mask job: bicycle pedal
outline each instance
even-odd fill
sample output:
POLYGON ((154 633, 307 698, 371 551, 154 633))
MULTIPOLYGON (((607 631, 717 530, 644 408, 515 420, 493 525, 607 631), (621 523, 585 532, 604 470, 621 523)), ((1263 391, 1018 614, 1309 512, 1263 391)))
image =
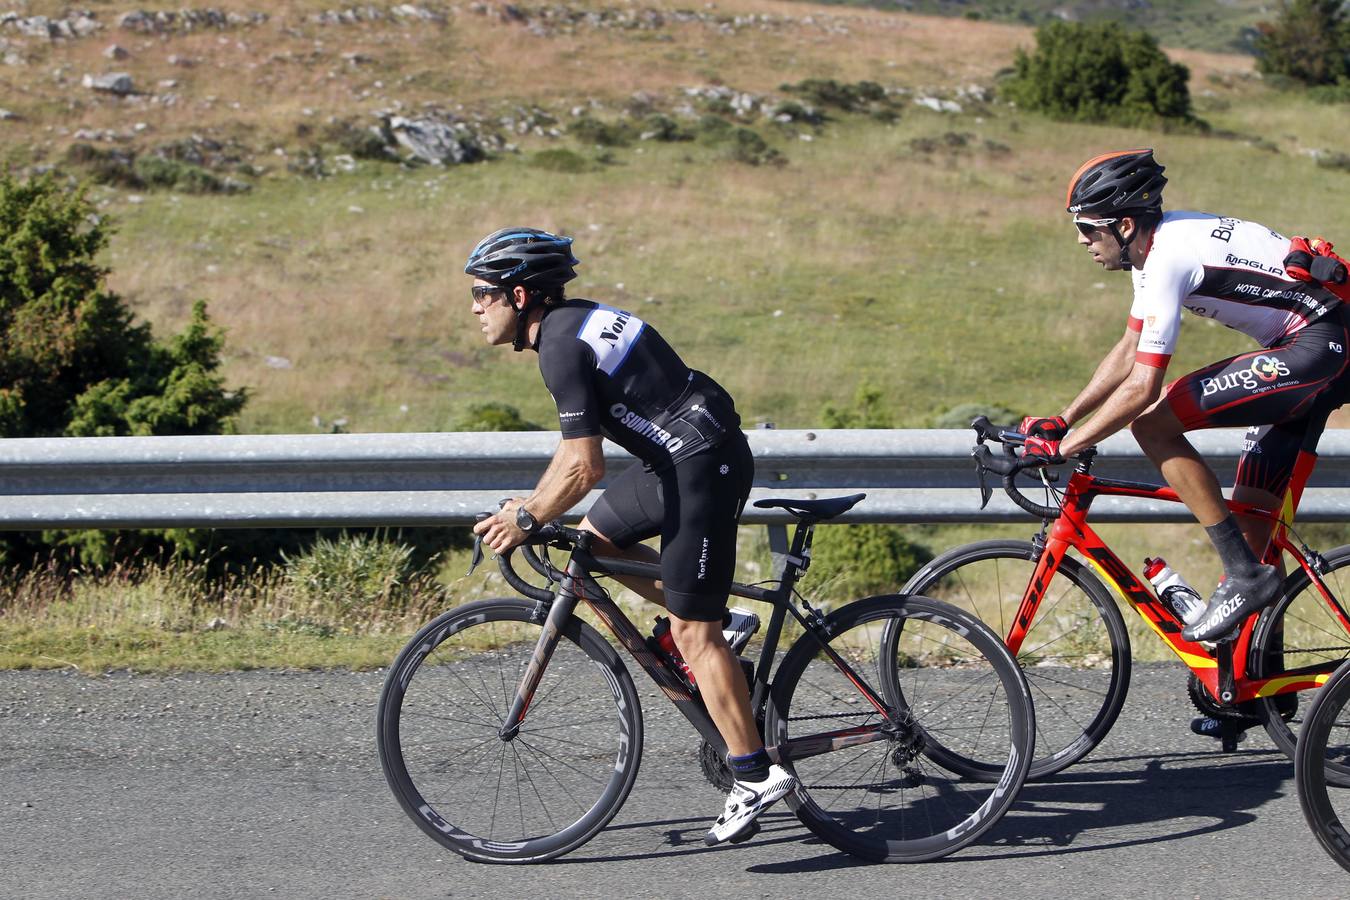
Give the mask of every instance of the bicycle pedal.
POLYGON ((736 844, 742 843, 749 840, 757 835, 761 829, 758 821, 752 821, 747 827, 737 834, 727 840, 727 843, 736 844))

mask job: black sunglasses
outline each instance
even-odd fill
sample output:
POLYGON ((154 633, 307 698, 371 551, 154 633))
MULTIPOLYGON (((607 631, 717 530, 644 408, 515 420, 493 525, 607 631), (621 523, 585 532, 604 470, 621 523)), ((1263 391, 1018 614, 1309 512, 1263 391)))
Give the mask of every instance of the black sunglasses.
POLYGON ((473 298, 480 303, 486 298, 496 293, 505 293, 507 289, 503 287, 490 285, 472 285, 471 290, 473 298))

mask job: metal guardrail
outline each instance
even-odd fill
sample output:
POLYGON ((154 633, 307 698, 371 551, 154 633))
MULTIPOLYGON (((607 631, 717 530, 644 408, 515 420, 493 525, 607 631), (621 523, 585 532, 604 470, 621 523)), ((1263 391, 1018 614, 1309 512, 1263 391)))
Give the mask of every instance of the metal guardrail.
MULTIPOLYGON (((0 529, 66 528, 401 526, 462 524, 503 497, 528 494, 559 441, 556 432, 17 439, 0 440, 0 529)), ((988 508, 980 512, 969 430, 756 430, 748 433, 757 468, 753 498, 771 496, 814 497, 866 491, 869 498, 841 519, 846 522, 961 522, 1030 521, 997 490, 988 508)), ((1300 521, 1350 521, 1350 431, 1331 430, 1322 438, 1319 465, 1300 509, 1300 521)), ((1155 483, 1160 477, 1127 433, 1105 441, 1094 472, 1155 483)), ((1094 508, 1094 521, 1184 521, 1190 518, 1182 505, 1105 497, 1094 508)), ((1242 441, 1242 430, 1197 432, 1192 440, 1230 484, 1242 441)), ((624 450, 605 444, 608 477, 636 462, 624 450)), ((784 513, 746 508, 745 523, 783 522, 784 513)), ((570 514, 579 519, 599 492, 594 492, 570 514)))

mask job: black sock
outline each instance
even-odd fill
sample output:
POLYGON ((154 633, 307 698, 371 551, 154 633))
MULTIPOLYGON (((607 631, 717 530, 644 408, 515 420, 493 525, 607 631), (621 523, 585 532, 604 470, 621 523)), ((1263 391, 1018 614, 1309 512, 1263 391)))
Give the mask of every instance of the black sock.
POLYGON ((728 755, 727 760, 733 774, 737 781, 750 781, 755 782, 762 781, 768 777, 770 765, 772 761, 764 748, 744 756, 728 755))
POLYGON ((1249 578, 1255 574, 1260 563, 1242 534, 1233 516, 1231 514, 1222 521, 1205 529, 1221 559, 1225 574, 1230 577, 1249 578))

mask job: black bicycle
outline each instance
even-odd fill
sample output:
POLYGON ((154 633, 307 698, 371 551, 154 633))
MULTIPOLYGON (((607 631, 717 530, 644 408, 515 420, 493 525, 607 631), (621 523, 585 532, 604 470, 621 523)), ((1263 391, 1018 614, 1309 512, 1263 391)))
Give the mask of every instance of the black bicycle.
MULTIPOLYGON (((539 863, 583 845, 614 817, 634 785, 642 750, 643 722, 637 690, 615 647, 576 614, 583 602, 704 739, 699 755, 706 778, 726 791, 725 745, 696 690, 643 636, 595 579, 596 575, 659 578, 658 566, 591 555, 589 533, 550 523, 521 548, 523 557, 550 584, 536 587, 515 573, 508 553, 498 559, 505 581, 527 599, 489 599, 452 609, 420 629, 391 666, 379 703, 377 737, 383 771, 402 808, 432 839, 472 860, 499 863, 539 863), (557 547, 570 555, 562 569, 534 547, 557 547)), ((752 707, 777 761, 795 773, 802 786, 785 800, 811 832, 843 851, 871 861, 914 862, 945 856, 976 839, 998 820, 1017 796, 1033 756, 1034 714, 1025 678, 1001 640, 970 614, 923 596, 885 595, 859 600, 826 614, 793 590, 809 564, 814 525, 844 513, 866 495, 818 500, 760 499, 756 507, 785 509, 799 520, 789 547, 785 526, 770 526, 771 548, 782 562, 777 582, 733 585, 732 594, 774 606, 751 678, 752 707), (789 616, 803 633, 781 657, 776 651, 789 616), (972 772, 971 758, 985 763, 972 772)))
POLYGON ((1316 837, 1336 862, 1350 872, 1350 834, 1345 823, 1350 821, 1350 788, 1346 787, 1342 774, 1350 762, 1350 694, 1350 662, 1339 668, 1318 692, 1306 715, 1298 740, 1295 761, 1296 783, 1303 812, 1316 837))

